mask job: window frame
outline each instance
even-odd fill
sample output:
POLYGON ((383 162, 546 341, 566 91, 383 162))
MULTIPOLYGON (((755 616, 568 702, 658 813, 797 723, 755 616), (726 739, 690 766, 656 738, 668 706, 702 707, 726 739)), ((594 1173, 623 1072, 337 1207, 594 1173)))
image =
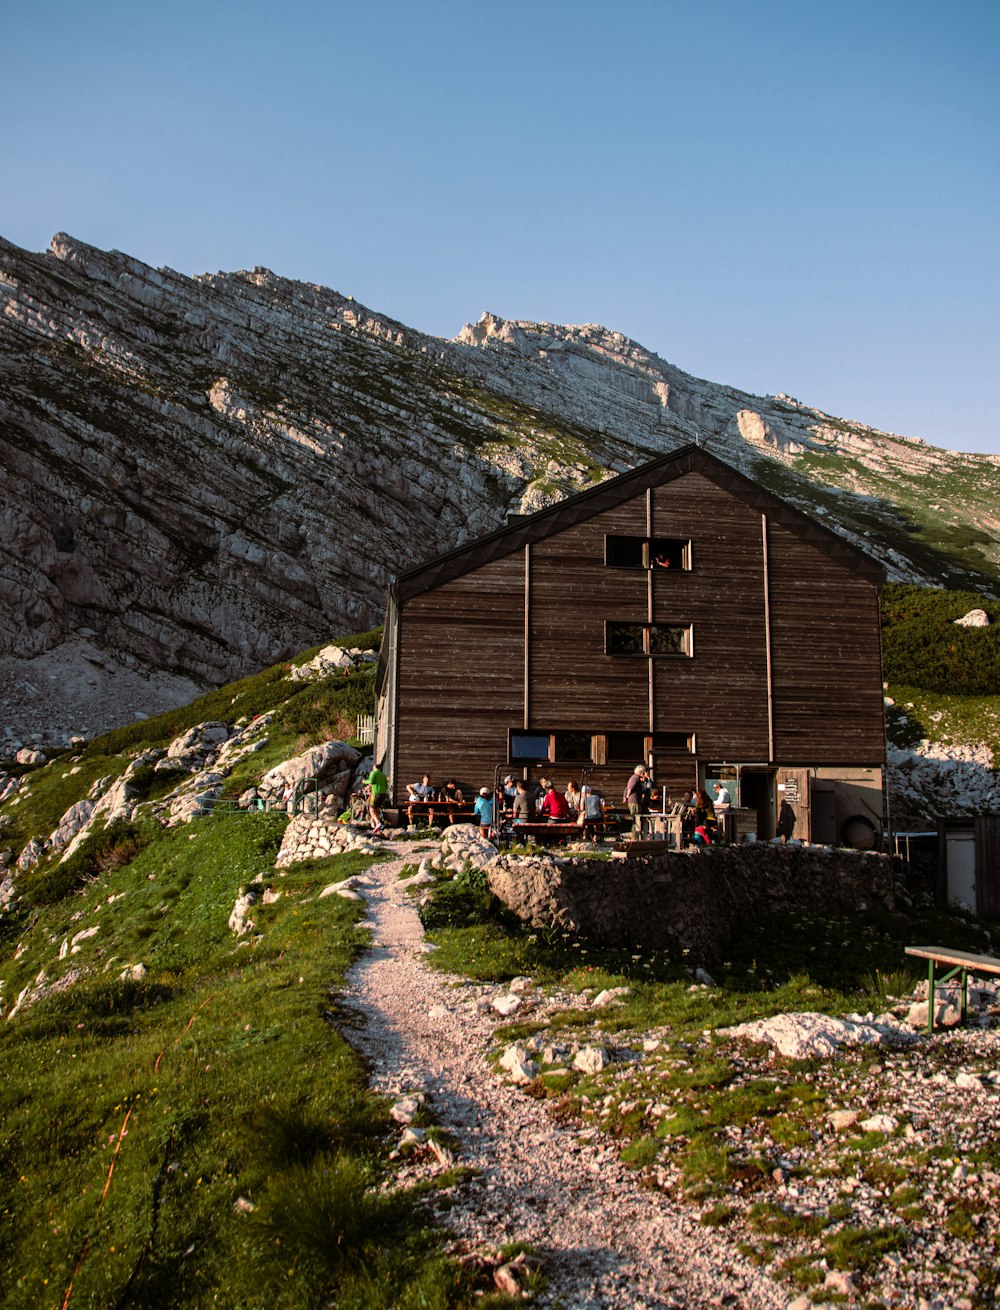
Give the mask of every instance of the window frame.
POLYGON ((616 658, 686 659, 694 658, 694 623, 673 624, 611 620, 605 620, 604 645, 604 655, 616 658), (637 630, 642 631, 642 650, 615 650, 611 648, 611 632, 613 628, 637 630), (651 634, 658 629, 662 629, 683 634, 682 650, 652 650, 651 634))
POLYGON ((676 573, 693 571, 693 545, 690 537, 669 537, 660 535, 638 536, 623 534, 606 533, 604 540, 604 566, 632 572, 676 573), (679 557, 679 563, 668 568, 655 565, 655 558, 659 553, 679 557), (619 551, 623 554, 634 552, 637 547, 641 563, 632 563, 611 557, 619 551), (632 547, 632 551, 625 550, 626 546, 632 547))

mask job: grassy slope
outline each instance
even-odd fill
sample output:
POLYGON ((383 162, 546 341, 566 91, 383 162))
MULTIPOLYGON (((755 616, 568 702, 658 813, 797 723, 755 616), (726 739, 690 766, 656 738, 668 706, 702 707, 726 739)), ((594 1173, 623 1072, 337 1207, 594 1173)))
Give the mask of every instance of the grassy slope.
POLYGON ((890 695, 898 708, 887 716, 890 741, 898 746, 913 746, 922 738, 941 743, 987 744, 1000 759, 1000 603, 974 592, 937 590, 892 583, 884 588, 882 598, 882 637, 884 674, 890 695), (955 620, 974 608, 984 609, 992 622, 985 628, 956 627, 955 620), (898 709, 906 706, 904 721, 898 709))
MULTIPOLYGON (((286 815, 215 817, 170 830, 138 824, 141 837, 81 888, 40 895, 46 869, 23 880, 21 900, 0 917, 0 975, 5 1011, 25 987, 47 993, 0 1027, 0 1307, 320 1306, 335 1294, 339 1306, 446 1306, 465 1302, 468 1279, 443 1258, 426 1209, 416 1199, 387 1191, 387 1108, 367 1091, 365 1073, 330 1018, 345 970, 367 939, 356 903, 315 893, 359 868, 359 857, 343 856, 279 873, 273 866, 286 815), (255 933, 237 940, 226 925, 239 890, 257 878, 282 893, 276 903, 254 906, 255 933), (69 950, 76 933, 98 928, 69 950), (140 963, 145 975, 119 977, 140 963)), ((201 720, 276 710, 271 749, 251 759, 257 774, 370 705, 372 675, 305 685, 283 680, 281 667, 212 694, 185 708, 92 741, 76 766, 62 759, 31 773, 29 794, 11 812, 17 833, 46 832, 97 776, 120 772, 131 756, 201 720)))

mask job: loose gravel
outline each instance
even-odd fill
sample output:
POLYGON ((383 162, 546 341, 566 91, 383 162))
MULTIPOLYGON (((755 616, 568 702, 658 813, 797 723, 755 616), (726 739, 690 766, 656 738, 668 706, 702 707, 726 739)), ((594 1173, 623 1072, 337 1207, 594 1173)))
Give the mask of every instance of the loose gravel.
POLYGON ((374 943, 351 971, 345 1002, 365 1020, 346 1034, 369 1062, 373 1088, 393 1097, 422 1091, 435 1118, 458 1141, 457 1162, 476 1172, 454 1189, 453 1206, 444 1216, 459 1251, 495 1250, 501 1243, 530 1242, 543 1253, 548 1284, 536 1303, 566 1307, 674 1307, 689 1310, 723 1305, 767 1310, 788 1304, 789 1293, 748 1261, 722 1231, 700 1227, 696 1216, 659 1192, 641 1190, 637 1175, 620 1165, 616 1146, 605 1137, 556 1124, 540 1102, 511 1087, 488 1062, 496 1026, 504 1020, 487 1005, 497 991, 428 968, 417 906, 397 881, 414 847, 398 844, 399 857, 375 866, 355 886, 365 894, 374 943))

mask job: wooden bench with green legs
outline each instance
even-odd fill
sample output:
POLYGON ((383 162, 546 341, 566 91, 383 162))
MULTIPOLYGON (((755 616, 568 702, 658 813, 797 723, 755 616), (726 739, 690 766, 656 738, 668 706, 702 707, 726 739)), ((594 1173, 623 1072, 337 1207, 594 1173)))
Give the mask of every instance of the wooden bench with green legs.
POLYGON ((928 1011, 927 1032, 933 1034, 935 1015, 935 989, 959 975, 961 980, 961 1016, 963 1025, 967 1019, 968 974, 988 974, 1000 976, 1000 959, 994 957, 937 946, 907 946, 904 951, 908 955, 928 961, 928 1011), (947 972, 938 975, 937 967, 946 968, 947 972))

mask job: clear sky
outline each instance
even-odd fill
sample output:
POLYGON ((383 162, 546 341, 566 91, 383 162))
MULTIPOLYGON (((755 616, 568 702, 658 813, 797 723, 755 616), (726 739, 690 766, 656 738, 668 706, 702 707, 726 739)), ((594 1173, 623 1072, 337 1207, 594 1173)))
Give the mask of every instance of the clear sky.
POLYGON ((417 328, 448 337, 486 309, 510 318, 601 324, 622 331, 688 372, 760 393, 785 391, 829 412, 961 450, 1000 451, 995 387, 1000 359, 1000 0, 506 0, 495 4, 472 0, 144 0, 0 0, 0 234, 28 249, 44 250, 55 230, 187 273, 265 266, 280 274, 329 285, 417 328))

